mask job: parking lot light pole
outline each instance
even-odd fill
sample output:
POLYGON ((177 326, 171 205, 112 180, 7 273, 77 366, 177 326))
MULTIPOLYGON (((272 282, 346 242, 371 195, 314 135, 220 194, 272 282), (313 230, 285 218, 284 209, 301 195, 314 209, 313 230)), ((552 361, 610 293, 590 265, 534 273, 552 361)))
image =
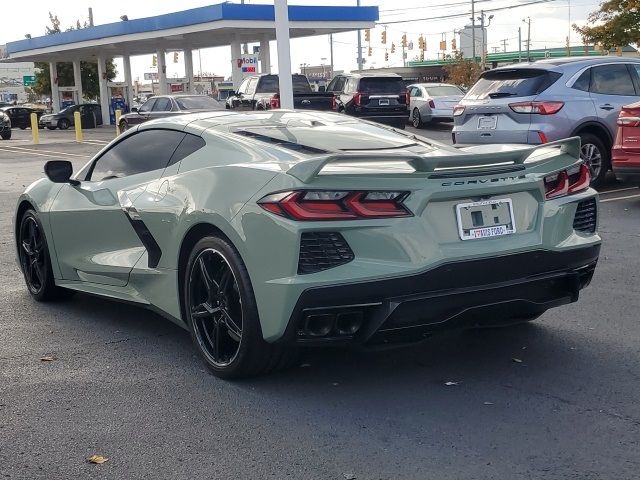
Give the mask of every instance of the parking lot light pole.
POLYGON ((287 0, 275 0, 275 16, 276 38, 278 54, 278 65, 280 96, 280 104, 282 109, 293 109, 294 106, 293 99, 292 71, 291 67, 290 46, 288 8, 287 0))

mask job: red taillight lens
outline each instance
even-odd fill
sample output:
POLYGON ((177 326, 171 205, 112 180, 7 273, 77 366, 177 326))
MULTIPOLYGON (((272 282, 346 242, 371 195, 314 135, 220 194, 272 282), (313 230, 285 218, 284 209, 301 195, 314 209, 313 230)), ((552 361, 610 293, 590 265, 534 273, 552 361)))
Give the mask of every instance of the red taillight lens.
POLYGON ((588 188, 591 181, 589 169, 586 164, 582 163, 577 169, 563 170, 555 174, 547 176, 544 180, 545 192, 545 198, 550 199, 555 198, 580 192, 588 188))
POLYGON ((637 110, 633 112, 628 110, 623 109, 620 113, 617 121, 617 125, 621 126, 636 127, 640 126, 640 117, 637 110))
POLYGON ((458 116, 463 114, 465 110, 465 107, 462 105, 456 105, 453 110, 453 116, 458 116))
POLYGON ((332 98, 332 107, 331 107, 333 111, 337 111, 337 103, 335 95, 332 98))
POLYGON ((279 109, 280 107, 280 101, 279 96, 280 95, 276 94, 272 96, 270 100, 270 105, 271 109, 279 109))
POLYGON ((538 131, 538 135, 541 143, 544 144, 548 143, 548 140, 544 132, 540 131, 538 131))
POLYGON ((435 108, 435 103, 433 99, 430 99, 428 103, 430 107, 431 108, 435 108))
POLYGON ((408 89, 405 93, 405 104, 408 106, 410 103, 410 95, 408 89))
POLYGON ((550 115, 556 113, 564 106, 564 102, 556 101, 545 101, 541 102, 532 101, 528 102, 509 103, 509 107, 516 113, 531 114, 550 115))
POLYGON ((409 192, 367 191, 306 191, 302 190, 277 193, 265 196, 257 202, 262 208, 277 215, 301 221, 322 221, 404 217, 411 216, 411 212, 402 203, 409 192))
POLYGON ((353 104, 357 106, 359 106, 361 105, 362 97, 362 93, 360 92, 356 92, 353 97, 353 104))

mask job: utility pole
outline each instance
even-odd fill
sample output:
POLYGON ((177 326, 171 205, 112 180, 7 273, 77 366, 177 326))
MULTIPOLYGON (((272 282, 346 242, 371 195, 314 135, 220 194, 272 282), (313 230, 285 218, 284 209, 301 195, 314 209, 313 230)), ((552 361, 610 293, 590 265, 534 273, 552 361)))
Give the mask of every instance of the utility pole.
POLYGON ((521 62, 522 62, 522 44, 521 31, 521 27, 519 27, 518 30, 518 61, 521 62))
MULTIPOLYGON (((358 66, 358 71, 361 71, 363 68, 362 45, 361 47, 361 31, 362 30, 358 29, 357 34, 357 42, 358 54, 357 58, 358 66)), ((357 5, 359 8, 361 4, 360 0, 357 0, 357 5)))
POLYGON ((508 44, 507 41, 509 39, 504 39, 502 40, 503 48, 503 52, 507 53, 506 52, 507 50, 506 48, 508 44))
POLYGON ((530 47, 531 39, 530 41, 531 33, 531 18, 527 16, 527 19, 523 19, 523 23, 524 22, 528 24, 527 39, 527 61, 529 62, 531 61, 530 56, 530 47))
POLYGON ((476 52, 475 21, 475 0, 471 0, 471 8, 472 30, 472 50, 473 60, 475 63, 476 59, 476 52))
POLYGON ((484 71, 485 65, 485 32, 484 21, 485 17, 484 12, 485 11, 481 10, 480 18, 481 26, 481 43, 482 47, 481 56, 481 66, 484 71))
POLYGON ((330 35, 329 33, 330 52, 330 63, 332 74, 333 76, 334 66, 334 62, 333 43, 333 39, 332 32, 330 35))
POLYGON ((91 6, 90 8, 89 6, 88 10, 89 26, 92 27, 94 26, 93 13, 91 6))

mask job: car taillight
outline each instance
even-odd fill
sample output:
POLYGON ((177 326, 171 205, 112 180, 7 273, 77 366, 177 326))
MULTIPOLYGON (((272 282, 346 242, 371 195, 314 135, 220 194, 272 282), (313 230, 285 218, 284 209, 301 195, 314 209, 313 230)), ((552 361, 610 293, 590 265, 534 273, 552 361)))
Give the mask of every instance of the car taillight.
POLYGON ((410 104, 410 95, 408 90, 406 91, 405 92, 405 104, 408 105, 410 104))
POLYGON ((428 103, 429 107, 431 108, 435 108, 435 104, 433 99, 430 99, 428 103))
POLYGON ((453 111, 453 116, 458 116, 463 114, 465 110, 465 107, 462 105, 455 105, 453 111))
POLYGON ((332 104, 331 108, 333 111, 337 111, 337 103, 335 95, 331 98, 332 104))
POLYGON ((357 106, 359 106, 361 105, 362 97, 362 93, 358 91, 358 92, 355 93, 353 97, 353 104, 357 106))
POLYGON ((538 131, 538 135, 541 143, 544 144, 548 143, 548 140, 545 133, 541 131, 538 131))
POLYGON ((532 114, 549 115, 557 113, 564 105, 564 102, 556 101, 531 101, 527 102, 510 103, 509 106, 515 113, 532 114))
POLYGON ((271 109, 279 109, 280 107, 280 103, 279 94, 276 94, 272 96, 270 100, 270 105, 271 109))
POLYGON ((636 127, 640 126, 640 118, 637 111, 633 112, 623 109, 620 113, 617 121, 617 125, 621 126, 636 127))
POLYGON ((327 191, 301 190, 276 193, 265 196, 257 202, 263 209, 280 216, 301 221, 326 221, 405 217, 413 215, 403 204, 403 200, 407 197, 408 192, 389 191, 327 191))
POLYGON ((551 199, 580 192, 588 188, 591 180, 588 166, 583 163, 578 168, 563 170, 557 173, 544 178, 545 194, 546 199, 551 199))

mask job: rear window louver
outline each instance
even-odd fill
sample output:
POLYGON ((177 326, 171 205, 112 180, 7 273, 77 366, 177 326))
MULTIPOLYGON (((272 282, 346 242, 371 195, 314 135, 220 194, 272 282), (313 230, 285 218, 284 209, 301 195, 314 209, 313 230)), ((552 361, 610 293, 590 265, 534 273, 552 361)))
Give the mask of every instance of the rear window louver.
POLYGON ((235 134, 251 138, 268 144, 285 148, 301 153, 310 154, 322 154, 327 153, 330 151, 318 148, 300 144, 295 142, 285 140, 246 130, 235 130, 235 134))

